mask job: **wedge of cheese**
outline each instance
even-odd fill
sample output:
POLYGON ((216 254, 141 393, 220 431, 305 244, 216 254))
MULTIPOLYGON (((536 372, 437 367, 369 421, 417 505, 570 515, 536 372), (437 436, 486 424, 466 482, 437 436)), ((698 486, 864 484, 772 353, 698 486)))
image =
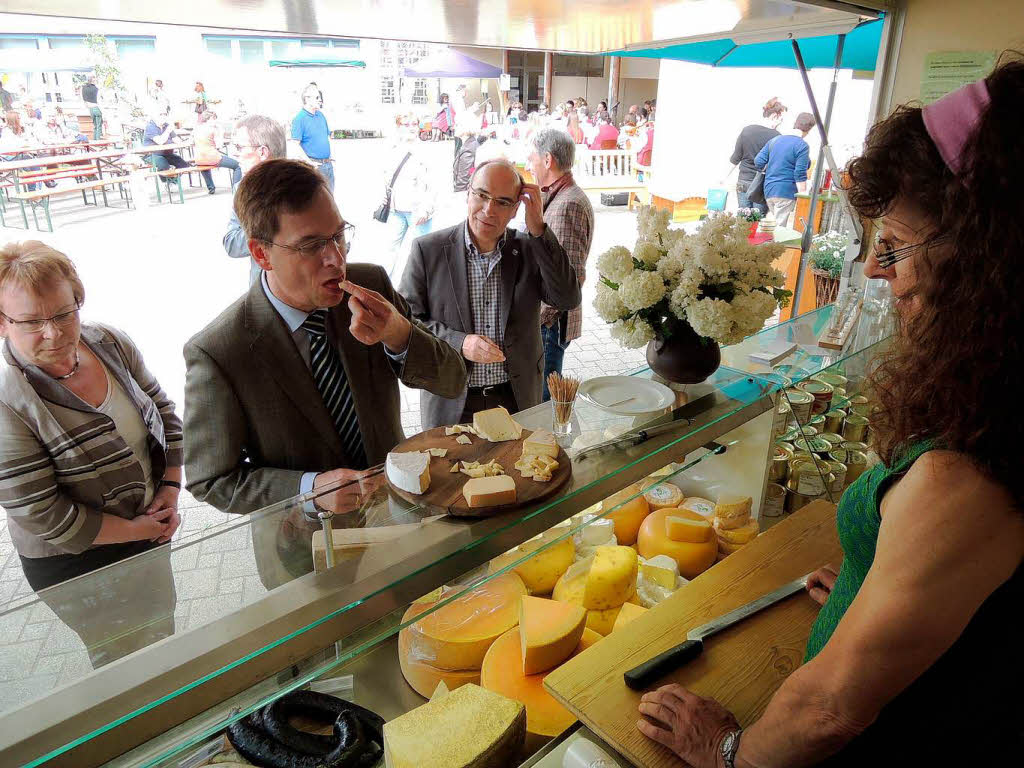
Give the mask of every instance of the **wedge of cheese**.
POLYGON ((505 475, 498 475, 490 477, 473 478, 467 481, 463 487, 463 495, 469 507, 473 508, 497 506, 515 503, 517 497, 515 482, 511 476, 505 475))
POLYGON ((697 520, 690 518, 670 514, 665 518, 666 534, 670 540, 681 542, 698 543, 707 541, 712 537, 713 531, 711 523, 706 520, 697 520))
POLYGON ((649 609, 630 603, 625 603, 617 616, 612 631, 614 632, 619 630, 627 624, 645 613, 649 609))
POLYGON ((546 456, 553 458, 557 458, 559 452, 559 448, 555 436, 550 431, 544 430, 536 430, 528 437, 523 442, 523 456, 529 455, 546 456))
POLYGON ((504 406, 475 413, 473 420, 473 428, 477 435, 491 442, 500 442, 520 439, 522 432, 522 427, 512 419, 504 406))
POLYGON ((388 479, 395 487, 412 494, 422 494, 429 488, 430 480, 430 454, 418 452, 392 452, 387 454, 385 468, 388 479))
POLYGON ((517 758, 525 740, 526 728, 526 709, 521 703, 476 685, 466 684, 383 725, 385 768, 480 768, 510 764, 517 758))
POLYGON ((640 564, 639 569, 641 577, 670 590, 675 590, 677 585, 678 567, 676 562, 670 558, 663 556, 659 556, 652 559, 657 560, 668 559, 671 563, 671 568, 654 564, 650 562, 640 564))
POLYGON ((584 591, 583 606, 589 610, 604 610, 620 606, 628 600, 635 592, 638 569, 638 559, 636 550, 626 546, 600 546, 595 549, 594 561, 588 572, 584 591))
POLYGON ((586 612, 582 607, 547 599, 527 596, 520 603, 519 633, 521 642, 523 673, 529 675, 547 671, 559 665, 569 658, 578 644, 586 625, 586 612))

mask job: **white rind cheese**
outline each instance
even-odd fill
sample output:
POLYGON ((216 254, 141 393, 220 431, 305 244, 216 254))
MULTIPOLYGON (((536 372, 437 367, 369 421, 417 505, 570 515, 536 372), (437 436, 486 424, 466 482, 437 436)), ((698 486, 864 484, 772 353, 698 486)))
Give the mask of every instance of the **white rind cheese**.
POLYGON ((386 473, 389 480, 395 487, 412 494, 422 494, 429 488, 430 480, 430 454, 418 452, 408 452, 396 453, 392 452, 387 454, 386 463, 386 473))

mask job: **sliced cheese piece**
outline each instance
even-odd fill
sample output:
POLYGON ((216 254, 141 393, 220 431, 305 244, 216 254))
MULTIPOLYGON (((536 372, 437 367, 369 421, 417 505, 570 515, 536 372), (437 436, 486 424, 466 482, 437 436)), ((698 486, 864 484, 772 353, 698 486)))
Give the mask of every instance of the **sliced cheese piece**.
POLYGON ((700 497, 689 497, 678 507, 695 512, 706 518, 711 519, 714 515, 715 507, 715 503, 707 499, 700 497))
POLYGON ((587 574, 583 602, 583 606, 589 610, 604 610, 620 606, 630 598, 635 591, 638 568, 637 552, 630 547, 622 546, 600 546, 595 549, 594 561, 587 574))
POLYGON ((552 432, 545 430, 536 430, 528 437, 523 442, 523 455, 528 455, 546 456, 552 458, 557 458, 559 451, 559 447, 556 438, 552 432))
POLYGON ((477 435, 491 442, 500 442, 520 439, 523 428, 515 422, 503 406, 474 413, 473 427, 477 435))
POLYGON ((423 698, 433 698, 440 685, 444 685, 450 691, 469 683, 480 684, 480 669, 456 670, 444 670, 416 658, 413 649, 415 641, 411 630, 407 628, 400 631, 398 637, 398 648, 400 668, 407 683, 423 698))
POLYGON ((627 624, 645 613, 648 609, 644 607, 638 606, 631 603, 625 603, 622 607, 615 621, 612 631, 617 631, 627 624))
POLYGON ((514 571, 518 574, 532 595, 545 595, 550 594, 558 580, 573 563, 575 550, 572 539, 567 537, 559 542, 551 543, 553 539, 566 533, 555 528, 545 534, 541 538, 525 542, 519 547, 496 558, 490 562, 489 568, 490 572, 496 572, 521 559, 533 551, 537 553, 515 567, 514 571))
POLYGON ((700 543, 708 541, 712 537, 713 531, 711 523, 705 519, 697 520, 671 514, 665 518, 666 532, 668 538, 678 542, 700 543))
POLYGON ((448 694, 450 691, 445 682, 442 680, 438 682, 433 694, 428 698, 432 701, 440 698, 448 694))
POLYGON ((665 519, 670 516, 685 517, 695 520, 706 520, 702 514, 681 508, 661 510, 651 513, 645 520, 639 532, 637 547, 641 556, 648 559, 661 555, 669 556, 676 561, 680 575, 688 580, 694 578, 713 564, 717 550, 717 539, 713 535, 708 541, 696 543, 674 541, 667 536, 665 519))
MULTIPOLYGON (((494 642, 485 659, 481 673, 481 685, 502 695, 520 702, 526 707, 527 732, 547 738, 556 736, 574 723, 576 719, 550 695, 542 684, 547 673, 528 675, 523 674, 518 660, 521 644, 518 630, 514 628, 494 642)), ((586 628, 571 655, 575 655, 601 640, 601 636, 586 628)))
POLYGON ((422 494, 429 488, 430 480, 430 454, 418 452, 392 452, 387 454, 386 461, 386 473, 389 480, 395 487, 412 494, 422 494))
MULTIPOLYGON (((517 573, 506 573, 492 578, 421 618, 410 626, 410 658, 444 670, 478 670, 487 649, 497 637, 517 625, 519 618, 519 600, 528 593, 517 573)), ((406 613, 406 621, 426 612, 433 604, 413 604, 406 613)))
POLYGON ((732 529, 723 528, 720 519, 716 518, 714 522, 714 527, 719 540, 733 544, 746 544, 753 540, 760 532, 760 527, 758 521, 751 519, 745 525, 732 529))
POLYGON ((676 585, 678 569, 677 565, 673 559, 671 570, 666 568, 644 563, 639 566, 640 575, 642 579, 646 579, 667 589, 672 590, 676 590, 676 585))
POLYGON ((428 448, 426 452, 429 452, 431 456, 438 457, 442 458, 446 456, 448 449, 446 448, 428 448))
POLYGON ((468 684, 460 687, 447 695, 426 703, 383 725, 385 762, 386 768, 480 768, 513 763, 525 741, 526 723, 526 709, 521 703, 479 686, 468 684))
POLYGON ((467 445, 472 443, 471 439, 465 434, 460 434, 455 438, 456 442, 460 444, 467 445))
POLYGON ((449 473, 458 473, 460 470, 459 464, 457 463, 450 468, 449 473))
POLYGON ((602 502, 602 510, 606 512, 613 510, 606 517, 614 521, 616 539, 620 545, 630 545, 636 542, 637 534, 642 523, 650 511, 649 505, 642 493, 639 485, 633 484, 612 495, 602 502))
POLYGON ((685 500, 685 496, 679 487, 670 483, 663 482, 645 491, 644 496, 652 510, 668 508, 678 508, 685 500))
POLYGON ((473 478, 467 481, 463 487, 463 495, 470 508, 498 506, 515 503, 517 499, 515 481, 510 475, 498 475, 490 477, 473 478))
POLYGON ((752 507, 752 498, 748 496, 729 493, 721 493, 718 498, 718 501, 715 507, 715 516, 722 520, 727 520, 742 519, 744 525, 749 519, 752 507))
POLYGON ((526 596, 521 599, 519 630, 521 641, 523 672, 527 675, 540 673, 554 668, 569 658, 581 639, 586 623, 586 612, 582 607, 543 598, 526 596))

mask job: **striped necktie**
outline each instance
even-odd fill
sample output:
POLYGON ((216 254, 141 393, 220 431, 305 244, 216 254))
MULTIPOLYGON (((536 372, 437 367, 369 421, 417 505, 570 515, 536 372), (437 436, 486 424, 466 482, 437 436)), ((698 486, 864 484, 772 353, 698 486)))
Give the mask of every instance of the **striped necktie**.
POLYGON ((312 372, 316 386, 333 421, 351 464, 349 468, 362 469, 368 466, 351 391, 343 366, 336 351, 329 343, 326 332, 327 309, 316 309, 308 315, 301 327, 309 334, 312 372))

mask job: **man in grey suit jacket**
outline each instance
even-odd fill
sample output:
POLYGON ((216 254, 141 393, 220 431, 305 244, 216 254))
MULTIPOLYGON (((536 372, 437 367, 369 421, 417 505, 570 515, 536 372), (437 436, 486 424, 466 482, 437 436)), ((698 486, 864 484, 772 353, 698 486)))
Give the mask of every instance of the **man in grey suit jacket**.
POLYGON ((328 484, 359 479, 366 467, 383 461, 387 452, 402 440, 398 381, 446 397, 456 396, 465 387, 465 367, 458 353, 415 321, 380 266, 345 263, 351 227, 343 220, 321 175, 300 161, 280 159, 263 162, 245 175, 236 192, 235 208, 249 237, 249 249, 265 273, 247 293, 186 344, 185 457, 188 490, 223 511, 245 513, 328 484))
POLYGON ((461 352, 468 362, 468 385, 456 396, 423 393, 420 400, 423 429, 471 420, 473 412, 501 405, 513 412, 534 406, 542 399, 543 352, 539 320, 541 301, 560 310, 570 310, 581 302, 580 286, 567 255, 543 219, 541 192, 538 186, 524 183, 514 165, 498 160, 479 165, 469 185, 467 221, 415 240, 399 290, 408 302, 413 315, 439 337, 461 352), (525 203, 528 234, 507 229, 521 203, 525 203))

